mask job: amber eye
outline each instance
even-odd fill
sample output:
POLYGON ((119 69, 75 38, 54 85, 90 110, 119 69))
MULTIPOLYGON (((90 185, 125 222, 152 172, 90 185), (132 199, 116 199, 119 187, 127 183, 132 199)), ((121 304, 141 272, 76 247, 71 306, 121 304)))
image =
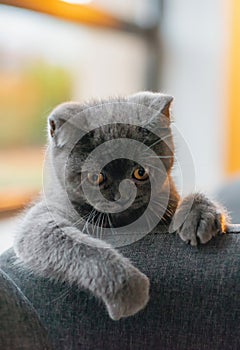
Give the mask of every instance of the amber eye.
POLYGON ((133 178, 134 178, 141 181, 148 179, 149 175, 147 170, 142 167, 138 167, 138 169, 137 167, 133 173, 133 178))
POLYGON ((94 185, 100 185, 105 179, 104 175, 102 174, 104 173, 88 173, 87 177, 89 182, 94 185))

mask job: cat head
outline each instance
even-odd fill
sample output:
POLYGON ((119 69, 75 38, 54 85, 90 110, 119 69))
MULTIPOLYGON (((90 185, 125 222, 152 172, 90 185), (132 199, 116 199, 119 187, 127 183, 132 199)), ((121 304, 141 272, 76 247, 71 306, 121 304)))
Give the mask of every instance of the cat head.
POLYGON ((158 93, 141 92, 124 98, 113 98, 85 103, 65 103, 57 107, 50 115, 48 121, 49 146, 51 153, 51 159, 54 166, 55 175, 76 211, 82 216, 92 216, 96 220, 102 221, 102 225, 109 226, 122 226, 133 222, 146 210, 154 187, 156 198, 163 194, 165 185, 173 165, 174 155, 173 142, 170 124, 170 105, 173 97, 158 93), (104 217, 101 213, 109 213, 104 217))

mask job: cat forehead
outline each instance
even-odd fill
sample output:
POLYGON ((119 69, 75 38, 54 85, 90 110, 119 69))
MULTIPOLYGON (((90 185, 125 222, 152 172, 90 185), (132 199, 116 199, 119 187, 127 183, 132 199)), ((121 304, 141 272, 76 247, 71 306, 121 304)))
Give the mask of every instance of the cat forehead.
MULTIPOLYGON (((126 158, 133 157, 132 159, 136 159, 135 157, 142 160, 146 157, 147 153, 146 152, 153 143, 154 145, 154 150, 160 153, 167 147, 159 141, 162 140, 157 135, 146 129, 135 125, 123 124, 110 124, 102 126, 85 134, 72 148, 68 155, 75 164, 79 164, 83 162, 87 159, 91 166, 99 163, 99 161, 103 164, 104 162, 108 163, 110 159, 126 158)), ((167 135, 169 135, 168 131, 167 135)))
MULTIPOLYGON (((69 159, 70 163, 75 165, 76 167, 81 166, 87 167, 88 169, 96 167, 102 168, 111 161, 116 162, 113 164, 125 164, 128 158, 127 164, 133 160, 133 162, 137 159, 142 161, 146 157, 141 146, 144 143, 136 139, 117 138, 116 140, 110 138, 102 140, 102 138, 89 137, 87 142, 84 138, 74 146, 69 155, 69 159), (126 159, 122 163, 121 159, 126 159)), ((142 147, 147 148, 147 145, 142 147)))
POLYGON ((111 140, 117 138, 131 138, 139 140, 141 140, 154 137, 157 137, 148 130, 137 125, 122 123, 111 123, 102 126, 93 130, 89 133, 92 137, 88 137, 89 143, 93 142, 94 143, 111 140))
POLYGON ((59 106, 53 111, 52 115, 81 129, 91 130, 103 125, 113 123, 121 123, 132 124, 142 126, 146 125, 153 118, 157 116, 160 123, 164 126, 169 124, 169 120, 157 110, 153 108, 134 101, 124 100, 117 99, 119 100, 107 101, 100 101, 97 103, 82 104, 76 103, 69 103, 59 106))
MULTIPOLYGON (((49 140, 53 139, 55 146, 62 148, 65 144, 69 147, 73 145, 87 133, 92 130, 103 127, 106 125, 116 123, 127 124, 128 131, 134 131, 128 126, 133 125, 149 129, 153 132, 157 131, 158 137, 162 133, 163 129, 169 129, 170 125, 170 119, 168 114, 169 104, 172 101, 160 94, 150 94, 150 98, 146 98, 149 94, 144 94, 144 100, 142 94, 138 95, 127 98, 120 98, 87 103, 83 104, 77 103, 66 103, 59 106, 55 109, 49 117, 50 133, 51 136, 49 140)), ((114 128, 109 128, 108 133, 113 134, 114 128)))
POLYGON ((84 120, 86 126, 88 130, 92 130, 99 127, 104 127, 104 125, 119 123, 126 124, 126 129, 130 125, 142 126, 147 123, 150 117, 150 112, 147 108, 143 106, 139 106, 133 103, 125 102, 110 102, 88 108, 81 113, 78 118, 84 120))
MULTIPOLYGON (((112 160, 103 166, 99 165, 97 159, 93 160, 95 159, 90 160, 87 164, 83 162, 82 164, 78 162, 78 163, 73 164, 72 162, 70 167, 68 167, 68 171, 72 172, 85 173, 93 173, 102 171, 109 174, 116 175, 120 175, 129 174, 140 164, 130 159, 121 158, 119 159, 112 160)), ((142 166, 145 166, 145 163, 143 163, 142 166)))
MULTIPOLYGON (((130 159, 127 156, 134 154, 142 154, 143 152, 140 146, 144 144, 139 140, 130 138, 119 138, 115 139, 110 137, 105 133, 106 139, 90 137, 87 142, 84 138, 75 145, 72 149, 69 155, 71 158, 75 158, 80 161, 80 160, 84 160, 87 158, 95 162, 105 159, 107 160, 112 159, 116 159, 123 158, 130 159)), ((147 149, 147 143, 145 147, 147 149)))

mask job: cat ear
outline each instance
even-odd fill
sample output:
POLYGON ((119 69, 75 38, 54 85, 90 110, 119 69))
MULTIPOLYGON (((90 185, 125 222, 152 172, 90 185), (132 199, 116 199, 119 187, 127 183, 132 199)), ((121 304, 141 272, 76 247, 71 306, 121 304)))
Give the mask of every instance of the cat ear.
POLYGON ((173 102, 173 98, 172 96, 161 93, 155 93, 147 91, 143 91, 130 96, 129 100, 132 102, 138 103, 155 110, 159 112, 166 117, 170 119, 170 107, 172 100, 173 102))
POLYGON ((63 147, 68 141, 71 134, 72 134, 74 122, 74 118, 81 112, 81 104, 74 102, 68 102, 58 105, 52 112, 48 118, 48 133, 50 140, 54 141, 55 145, 59 147, 63 147))

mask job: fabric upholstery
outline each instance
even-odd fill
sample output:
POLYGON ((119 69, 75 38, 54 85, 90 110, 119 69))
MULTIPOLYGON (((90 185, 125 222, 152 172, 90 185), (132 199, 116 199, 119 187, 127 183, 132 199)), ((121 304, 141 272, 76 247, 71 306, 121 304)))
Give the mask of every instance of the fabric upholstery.
POLYGON ((9 278, 4 272, 0 270, 0 350, 28 350, 32 349, 37 350, 48 350, 52 349, 47 338, 47 333, 40 322, 36 312, 18 288, 9 278))
POLYGON ((87 350, 146 350, 183 350, 187 349, 196 350, 218 349, 240 350, 240 234, 231 234, 218 236, 206 245, 195 247, 189 246, 182 242, 179 237, 173 234, 150 234, 139 241, 120 249, 123 254, 131 259, 134 264, 149 277, 151 282, 150 301, 146 308, 135 316, 115 321, 110 319, 103 305, 86 291, 42 278, 38 278, 15 263, 16 258, 12 249, 4 253, 0 258, 0 266, 16 284, 31 302, 36 310, 52 341, 55 349, 68 350, 82 349, 87 350))

